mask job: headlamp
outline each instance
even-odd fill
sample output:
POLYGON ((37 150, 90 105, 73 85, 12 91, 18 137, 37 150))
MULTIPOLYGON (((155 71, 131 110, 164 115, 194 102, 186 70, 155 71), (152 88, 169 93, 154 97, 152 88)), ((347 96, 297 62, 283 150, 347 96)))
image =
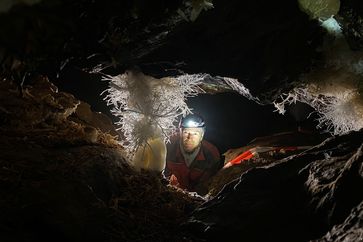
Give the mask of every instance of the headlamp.
POLYGON ((181 121, 180 126, 182 128, 204 128, 205 126, 205 124, 203 118, 200 116, 195 114, 191 114, 189 115, 188 115, 181 121))
POLYGON ((186 123, 185 127, 188 128, 193 128, 198 127, 198 123, 192 120, 188 120, 186 123))

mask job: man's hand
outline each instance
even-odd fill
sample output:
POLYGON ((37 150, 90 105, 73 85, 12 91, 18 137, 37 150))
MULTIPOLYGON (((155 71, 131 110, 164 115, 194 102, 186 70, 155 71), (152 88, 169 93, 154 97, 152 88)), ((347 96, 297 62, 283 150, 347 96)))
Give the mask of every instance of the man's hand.
POLYGON ((175 186, 179 187, 179 183, 177 178, 173 173, 170 177, 169 183, 171 183, 169 184, 175 186))

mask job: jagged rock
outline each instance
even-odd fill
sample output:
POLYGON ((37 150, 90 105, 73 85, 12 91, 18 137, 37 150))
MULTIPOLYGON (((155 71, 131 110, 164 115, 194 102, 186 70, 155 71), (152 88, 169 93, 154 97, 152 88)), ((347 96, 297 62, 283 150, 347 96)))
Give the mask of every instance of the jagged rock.
POLYGON ((332 242, 359 241, 363 241, 363 201, 358 206, 353 209, 350 214, 342 224, 336 225, 323 237, 312 242, 332 242))
POLYGON ((324 155, 324 159, 314 161, 301 171, 301 176, 307 176, 305 186, 310 197, 310 201, 309 205, 317 216, 321 220, 321 224, 330 227, 335 224, 342 223, 349 214, 351 209, 360 203, 363 199, 363 172, 362 168, 363 160, 362 153, 363 146, 362 139, 363 129, 361 131, 347 135, 326 140, 325 142, 318 146, 318 152, 324 155))
POLYGON ((352 50, 362 50, 363 44, 363 6, 361 2, 346 0, 344 0, 340 9, 337 18, 339 22, 342 27, 343 32, 352 50))
POLYGON ((288 157, 270 166, 252 169, 242 175, 237 179, 228 184, 217 196, 196 210, 190 218, 189 222, 185 225, 188 230, 192 230, 202 238, 211 241, 225 240, 230 241, 238 241, 242 240, 251 241, 305 241, 321 237, 336 223, 342 223, 349 214, 350 210, 361 202, 363 197, 362 191, 363 187, 361 171, 362 163, 361 154, 363 135, 363 130, 342 136, 331 138, 312 149, 297 155, 288 157))
POLYGON ((3 81, 0 86, 2 114, 4 121, 0 125, 0 241, 134 241, 139 239, 143 241, 169 240, 174 241, 186 241, 178 229, 179 223, 185 221, 187 215, 204 200, 179 191, 164 184, 159 174, 143 171, 138 173, 125 159, 125 151, 113 137, 90 125, 71 121, 71 113, 75 111, 79 101, 69 94, 55 92, 54 86, 45 79, 26 88, 22 95, 12 83, 3 81))
POLYGON ((222 169, 214 176, 209 185, 209 195, 214 196, 222 189, 224 185, 231 182, 239 177, 243 173, 255 167, 262 167, 273 163, 283 158, 300 153, 309 148, 322 142, 328 136, 325 134, 319 134, 315 132, 306 133, 298 132, 285 132, 263 137, 258 137, 249 142, 248 145, 238 148, 228 150, 223 154, 225 158, 224 165, 244 152, 251 149, 265 147, 276 147, 276 149, 258 152, 251 158, 231 167, 222 169))
POLYGON ((150 76, 168 70, 172 73, 180 72, 197 73, 205 72, 214 75, 234 77, 243 81, 253 94, 268 99, 267 93, 273 92, 279 94, 279 89, 288 87, 303 70, 310 67, 312 58, 316 55, 315 49, 321 42, 322 31, 317 21, 310 21, 306 15, 300 11, 296 1, 281 0, 272 2, 258 1, 229 1, 213 0, 214 8, 207 11, 203 11, 194 22, 186 21, 185 15, 189 16, 194 9, 185 5, 194 1, 175 1, 171 2, 159 1, 149 2, 144 0, 134 1, 97 0, 90 2, 80 2, 48 0, 32 6, 18 6, 0 16, 0 39, 3 51, 0 51, 1 66, 6 76, 16 76, 20 81, 25 73, 40 69, 43 73, 54 77, 73 68, 95 73, 109 69, 117 69, 119 74, 131 65, 140 65, 150 76), (13 62, 22 63, 12 69, 13 62))
POLYGON ((74 121, 77 122, 84 123, 82 124, 88 125, 99 128, 102 132, 107 133, 108 133, 114 136, 118 136, 119 134, 116 130, 110 118, 104 114, 99 112, 92 112, 91 107, 89 104, 81 101, 76 110, 75 111, 75 117, 74 121))
POLYGON ((3 124, 7 127, 13 129, 33 129, 41 126, 43 127, 47 125, 47 123, 61 123, 76 110, 79 101, 75 99, 73 95, 63 92, 58 92, 57 88, 45 77, 40 76, 34 80, 33 86, 26 86, 23 88, 7 80, 2 80, 0 83, 0 90, 1 94, 0 101, 1 105, 0 107, 3 124))

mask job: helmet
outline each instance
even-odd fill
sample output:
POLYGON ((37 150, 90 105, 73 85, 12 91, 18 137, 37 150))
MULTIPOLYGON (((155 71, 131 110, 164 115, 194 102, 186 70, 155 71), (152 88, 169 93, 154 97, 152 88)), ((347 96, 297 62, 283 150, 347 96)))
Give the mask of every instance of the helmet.
POLYGON ((183 118, 182 119, 179 126, 181 127, 179 128, 205 128, 205 124, 204 120, 200 115, 194 114, 190 114, 183 118))

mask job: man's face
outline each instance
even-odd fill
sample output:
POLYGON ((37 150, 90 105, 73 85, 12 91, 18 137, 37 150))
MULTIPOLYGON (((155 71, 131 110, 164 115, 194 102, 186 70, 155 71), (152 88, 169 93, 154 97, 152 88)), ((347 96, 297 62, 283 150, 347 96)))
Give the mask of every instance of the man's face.
POLYGON ((202 141, 204 132, 202 128, 184 128, 181 130, 182 136, 181 134, 183 149, 187 152, 192 152, 198 147, 201 142, 202 141))

